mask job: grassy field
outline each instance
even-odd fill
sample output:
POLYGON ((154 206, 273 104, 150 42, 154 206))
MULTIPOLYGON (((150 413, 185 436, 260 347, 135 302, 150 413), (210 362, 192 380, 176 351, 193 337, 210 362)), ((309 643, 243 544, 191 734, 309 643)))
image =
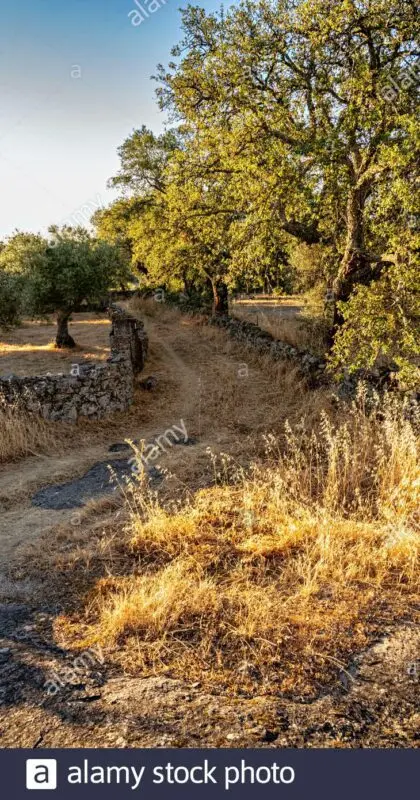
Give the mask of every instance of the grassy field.
POLYGON ((55 373, 70 371, 72 364, 80 361, 89 360, 102 361, 109 356, 109 341, 110 321, 102 315, 86 313, 73 314, 73 319, 69 326, 70 332, 78 346, 73 350, 57 350, 54 345, 56 330, 54 323, 24 321, 22 326, 7 332, 0 332, 0 376, 14 374, 19 376, 32 375, 42 375, 48 372, 55 373))
MULTIPOLYGON (((20 327, 0 334, 0 377, 8 376, 12 374, 19 376, 44 375, 48 373, 69 373, 73 364, 89 360, 100 361, 107 358, 109 354, 109 341, 110 321, 103 316, 85 313, 74 314, 70 329, 77 343, 77 347, 72 350, 59 350, 54 347, 55 327, 52 323, 40 323, 27 321, 20 327)), ((9 462, 25 456, 45 454, 56 452, 65 443, 72 447, 72 438, 68 426, 47 424, 43 420, 26 416, 15 409, 0 408, 0 464, 9 462)), ((78 431, 73 439, 78 440, 78 431)))
POLYGON ((419 474, 415 436, 409 422, 401 422, 392 403, 366 419, 361 401, 349 409, 348 420, 335 426, 325 415, 317 434, 286 426, 285 439, 267 436, 265 456, 244 471, 227 455, 214 456, 215 487, 203 490, 174 512, 154 498, 145 499, 144 487, 133 484, 129 492, 130 515, 118 547, 128 565, 123 577, 112 573, 99 580, 89 598, 85 646, 100 642, 126 670, 140 669, 143 674, 167 673, 220 685, 226 690, 316 696, 320 683, 326 685, 347 665, 353 654, 367 646, 384 625, 403 620, 417 599, 419 580, 419 474))

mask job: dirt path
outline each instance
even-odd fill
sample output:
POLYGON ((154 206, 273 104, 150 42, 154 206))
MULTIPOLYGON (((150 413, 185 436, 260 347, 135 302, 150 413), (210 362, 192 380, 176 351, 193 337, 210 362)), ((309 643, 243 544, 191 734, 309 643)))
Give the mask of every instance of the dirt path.
MULTIPOLYGON (((0 467, 0 548, 0 568, 7 565, 14 549, 26 541, 54 529, 55 525, 68 521, 74 512, 70 510, 46 510, 31 506, 31 498, 38 489, 82 476, 95 463, 116 458, 108 452, 111 445, 126 439, 146 441, 159 434, 178 421, 182 416, 190 421, 194 419, 198 389, 198 375, 176 352, 165 337, 165 332, 158 323, 150 323, 155 353, 150 369, 157 364, 158 370, 171 390, 165 398, 166 403, 153 403, 154 395, 144 392, 136 400, 143 405, 148 419, 140 425, 134 424, 132 418, 136 414, 131 414, 125 422, 123 418, 113 430, 98 435, 101 441, 94 441, 83 447, 78 446, 63 454, 33 456, 17 463, 0 467)), ((176 452, 172 456, 171 462, 185 457, 176 452)))
MULTIPOLYGON (((196 446, 187 448, 174 447, 161 457, 162 465, 176 473, 182 480, 187 469, 189 475, 195 461, 199 463, 208 447, 218 446, 233 437, 226 409, 218 406, 223 379, 232 380, 237 374, 241 363, 236 355, 215 350, 214 345, 186 320, 182 323, 149 321, 148 326, 152 344, 152 354, 145 373, 158 375, 158 387, 156 392, 137 392, 135 407, 127 414, 118 416, 113 424, 98 425, 86 433, 87 443, 83 445, 84 431, 75 431, 75 444, 66 443, 65 452, 30 457, 17 463, 0 466, 0 565, 7 566, 14 550, 25 542, 53 529, 55 525, 70 520, 73 510, 45 510, 31 506, 31 499, 37 490, 83 476, 94 464, 120 457, 127 458, 127 453, 111 454, 109 448, 114 444, 128 439, 147 442, 183 420, 189 434, 197 439, 196 446), (214 392, 213 405, 205 416, 202 406, 203 381, 210 385, 210 393, 214 392)), ((242 422, 243 429, 258 427, 258 415, 261 420, 267 417, 270 399, 269 376, 265 378, 250 366, 246 381, 236 380, 234 388, 241 397, 243 407, 247 406, 246 393, 252 395, 252 403, 249 407, 252 427, 242 422), (259 408, 261 397, 266 402, 259 408)), ((227 399, 240 410, 236 395, 227 399)))

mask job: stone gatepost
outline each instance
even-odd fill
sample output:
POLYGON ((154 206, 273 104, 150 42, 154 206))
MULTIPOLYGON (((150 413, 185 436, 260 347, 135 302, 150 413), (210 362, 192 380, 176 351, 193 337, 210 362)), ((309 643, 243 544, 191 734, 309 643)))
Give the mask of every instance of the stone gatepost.
POLYGON ((143 323, 118 307, 110 307, 110 315, 112 326, 110 336, 111 356, 122 355, 130 361, 135 375, 143 370, 147 355, 148 345, 148 338, 145 332, 143 323))

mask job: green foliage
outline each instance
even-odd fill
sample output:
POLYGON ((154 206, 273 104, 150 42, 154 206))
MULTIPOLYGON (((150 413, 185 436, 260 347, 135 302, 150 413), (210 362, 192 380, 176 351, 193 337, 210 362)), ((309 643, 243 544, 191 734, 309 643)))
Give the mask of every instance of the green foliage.
POLYGON ((84 300, 94 302, 103 298, 111 288, 118 287, 129 279, 128 262, 120 246, 96 239, 86 229, 66 227, 61 228, 51 227, 49 238, 19 232, 10 237, 0 252, 0 324, 9 325, 17 321, 21 312, 39 316, 60 311, 68 315, 84 300))
POLYGON ((296 275, 295 284, 297 291, 304 293, 312 290, 316 287, 321 286, 325 287, 327 276, 323 257, 324 255, 324 250, 319 244, 309 245, 303 242, 297 242, 295 241, 290 249, 290 262, 296 275))
POLYGON ((102 298, 114 286, 119 284, 128 275, 126 263, 117 247, 94 238, 85 229, 66 227, 60 229, 53 227, 49 230, 53 238, 46 245, 43 253, 37 255, 31 262, 27 275, 26 301, 28 310, 36 316, 61 310, 70 312, 84 300, 93 302, 102 298))
MULTIPOLYGON (((382 285, 375 286, 394 247, 391 241, 397 228, 405 230, 414 216, 402 200, 412 195, 413 156, 415 152, 417 87, 416 70, 418 20, 413 3, 396 0, 284 0, 271 3, 244 3, 219 16, 189 6, 183 14, 185 38, 173 54, 179 59, 167 70, 159 68, 161 107, 170 109, 183 121, 196 174, 205 178, 208 186, 220 183, 221 175, 229 180, 225 193, 228 206, 236 211, 235 227, 252 229, 251 238, 235 251, 232 240, 230 270, 247 279, 259 263, 263 272, 273 253, 272 242, 280 240, 298 274, 301 288, 311 289, 322 284, 333 289, 337 312, 345 313, 347 328, 359 329, 355 300, 347 307, 354 292, 365 286, 359 297, 376 292, 384 299, 382 285), (284 239, 285 234, 307 248, 305 257, 284 239)), ((407 253, 400 261, 392 261, 409 294, 413 290, 401 263, 406 263, 407 253)), ((391 327, 383 332, 383 338, 396 339, 391 327)))
POLYGON ((118 151, 121 162, 121 168, 117 176, 110 180, 110 186, 121 188, 124 192, 133 193, 137 196, 144 196, 154 191, 164 192, 164 171, 170 155, 179 148, 179 141, 175 131, 167 131, 159 136, 155 135, 143 125, 141 129, 135 131, 123 144, 118 151))
POLYGON ((281 293, 292 293, 295 283, 295 271, 290 262, 290 237, 268 220, 254 213, 233 221, 229 231, 229 243, 231 254, 231 262, 229 270, 230 282, 234 287, 248 292, 261 287, 266 291, 272 291, 277 290, 281 293))
POLYGON ((45 249, 46 241, 40 235, 15 231, 6 241, 1 243, 0 252, 0 327, 7 328, 19 324, 24 311, 25 295, 28 283, 27 276, 31 274, 34 264, 45 249))
POLYGON ((0 250, 0 270, 10 273, 21 274, 30 272, 32 265, 37 258, 37 256, 45 251, 46 241, 43 237, 37 234, 18 232, 9 237, 0 250))
POLYGON ((0 269, 0 328, 8 328, 19 324, 21 316, 22 304, 22 282, 20 277, 15 274, 8 273, 0 269))
POLYGON ((150 204, 150 200, 141 198, 134 197, 132 198, 123 198, 114 202, 108 207, 103 209, 99 209, 93 216, 91 221, 96 230, 98 238, 119 248, 123 259, 125 259, 127 263, 131 263, 134 270, 140 271, 144 271, 144 265, 134 259, 133 242, 130 232, 131 227, 136 220, 140 217, 150 204))
POLYGON ((408 264, 390 264, 380 279, 369 286, 359 286, 352 295, 347 303, 342 304, 344 323, 336 337, 331 359, 333 365, 339 369, 346 365, 351 372, 361 368, 369 368, 382 364, 393 364, 398 368, 400 381, 408 387, 416 387, 420 384, 419 365, 420 343, 420 261, 418 257, 408 264))
POLYGON ((158 161, 153 181, 144 179, 144 163, 155 165, 156 139, 143 128, 140 136, 137 131, 125 142, 121 173, 114 181, 118 184, 124 172, 124 187, 135 194, 131 200, 122 199, 95 218, 100 236, 123 235, 129 244, 133 266, 146 273, 147 279, 142 282, 151 285, 165 285, 169 290, 178 291, 182 289, 187 291, 210 282, 216 291, 217 284, 227 275, 230 256, 228 238, 228 231, 232 215, 223 213, 220 208, 224 201, 224 183, 208 186, 204 180, 194 175, 188 153, 174 145, 181 140, 173 134, 159 138, 158 161), (147 147, 152 151, 148 156, 147 147))
POLYGON ((211 285, 215 294, 222 283, 233 290, 260 286, 309 292, 319 300, 328 292, 335 343, 332 358, 338 368, 370 367, 379 359, 394 359, 406 375, 418 351, 418 341, 413 332, 415 297, 413 273, 416 186, 415 182, 419 135, 416 117, 417 91, 416 70, 418 22, 415 6, 410 0, 286 0, 251 2, 247 0, 225 12, 211 14, 190 5, 183 13, 184 40, 173 50, 175 61, 166 69, 159 67, 159 103, 179 124, 179 129, 157 136, 143 126, 132 134, 120 147, 121 170, 110 184, 123 190, 124 198, 96 216, 99 234, 108 241, 123 243, 135 267, 145 273, 145 283, 190 291, 211 285))
POLYGON ((373 237, 380 238, 384 260, 378 273, 377 279, 356 288, 347 303, 341 304, 344 324, 337 334, 332 354, 332 363, 338 368, 346 367, 353 371, 358 368, 372 367, 378 364, 393 364, 398 368, 400 381, 408 386, 419 386, 420 326, 420 235, 418 225, 418 193, 417 158, 420 139, 420 123, 407 116, 401 120, 401 129, 406 129, 406 137, 389 143, 381 156, 386 176, 371 204, 370 225, 373 237))

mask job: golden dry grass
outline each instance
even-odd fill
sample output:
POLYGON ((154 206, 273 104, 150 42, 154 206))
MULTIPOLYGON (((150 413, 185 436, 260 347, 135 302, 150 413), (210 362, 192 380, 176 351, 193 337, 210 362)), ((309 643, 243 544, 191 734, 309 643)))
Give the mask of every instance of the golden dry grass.
MULTIPOLYGON (((127 434, 137 438, 149 415, 149 407, 153 406, 154 410, 165 403, 174 390, 172 383, 167 387, 168 380, 162 379, 158 399, 136 389, 134 405, 126 412, 119 412, 100 420, 80 418, 76 425, 46 422, 34 415, 19 413, 15 407, 0 411, 0 463, 11 462, 29 455, 47 454, 54 456, 59 451, 77 450, 116 439, 123 439, 127 434)), ((64 372, 70 372, 71 365, 86 359, 97 361, 107 358, 109 354, 109 319, 91 314, 76 314, 71 329, 79 345, 73 350, 56 350, 51 339, 55 330, 51 325, 30 323, 17 330, 6 332, 0 341, 0 376, 12 373, 19 376, 64 372)), ((152 343, 149 355, 148 366, 151 370, 159 372, 162 368, 160 353, 156 357, 152 343)))
MULTIPOLYGON (((176 474, 190 499, 174 507, 168 483, 158 499, 148 494, 142 484, 133 483, 124 507, 104 522, 97 519, 98 504, 85 510, 60 551, 49 553, 51 581, 71 572, 72 613, 56 621, 57 640, 82 648, 99 641, 126 669, 144 674, 166 673, 220 685, 232 691, 289 692, 310 696, 348 664, 352 656, 388 626, 402 619, 413 620, 419 581, 419 475, 417 438, 399 403, 389 397, 368 411, 363 393, 354 405, 335 405, 326 389, 310 393, 289 366, 272 365, 195 318, 152 304, 153 351, 159 352, 157 365, 170 371, 170 381, 152 400, 154 431, 183 415, 190 435, 198 434, 220 452, 205 454, 205 447, 191 450, 191 462, 182 448, 174 448, 176 474), (216 484, 193 495, 200 475, 216 484), (238 380, 238 368, 245 361, 250 378, 238 380)), ((117 434, 112 422, 105 422, 101 436, 117 434)), ((42 435, 33 448, 42 447, 42 435)))
POLYGON ((200 491, 191 502, 176 510, 165 509, 154 499, 145 500, 143 486, 133 486, 129 524, 126 528, 126 558, 133 566, 122 575, 109 575, 98 582, 88 604, 89 633, 84 643, 101 641, 126 667, 148 673, 162 672, 221 684, 232 691, 291 692, 309 696, 317 691, 385 626, 404 618, 413 618, 419 583, 419 519, 420 479, 417 442, 413 426, 401 417, 401 408, 388 399, 367 416, 362 398, 349 409, 348 419, 336 427, 326 416, 317 435, 307 433, 304 427, 286 428, 285 443, 279 446, 274 436, 266 438, 267 460, 246 471, 235 469, 229 457, 214 458, 217 486, 200 491))
POLYGON ((45 421, 40 418, 23 413, 16 408, 0 408, 0 464, 12 461, 23 456, 34 455, 49 452, 57 448, 59 441, 57 426, 48 425, 45 421))
POLYGON ((157 319, 161 323, 168 323, 179 322, 189 316, 177 308, 155 300, 151 298, 133 297, 127 304, 128 309, 134 314, 139 313, 143 316, 149 317, 153 319, 157 319))
POLYGON ((272 307, 291 307, 302 306, 305 300, 304 295, 287 295, 279 296, 271 295, 257 294, 252 296, 248 296, 234 300, 234 304, 240 306, 248 306, 254 303, 259 306, 272 307))

